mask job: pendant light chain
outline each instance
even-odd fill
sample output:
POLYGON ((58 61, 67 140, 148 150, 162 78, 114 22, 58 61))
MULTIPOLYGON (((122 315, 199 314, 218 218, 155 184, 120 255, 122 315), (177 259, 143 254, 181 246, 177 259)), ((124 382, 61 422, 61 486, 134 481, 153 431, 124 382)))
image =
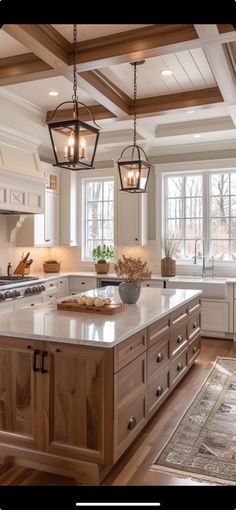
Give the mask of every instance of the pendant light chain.
POLYGON ((72 99, 75 103, 76 102, 78 101, 77 90, 77 59, 78 55, 77 36, 77 24, 73 24, 73 37, 74 55, 73 76, 73 89, 74 93, 72 97, 72 99))
POLYGON ((136 126, 137 122, 136 115, 136 107, 137 89, 137 64, 135 61, 134 66, 134 146, 136 146, 136 126))

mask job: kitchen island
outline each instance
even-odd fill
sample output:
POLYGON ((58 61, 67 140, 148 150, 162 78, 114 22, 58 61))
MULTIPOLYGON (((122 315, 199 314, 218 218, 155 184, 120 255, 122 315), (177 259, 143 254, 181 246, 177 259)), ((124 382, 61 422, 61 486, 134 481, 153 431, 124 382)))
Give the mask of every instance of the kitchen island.
MULTIPOLYGON (((25 466, 74 477, 79 484, 98 484, 106 475, 189 369, 200 352, 201 291, 181 289, 163 289, 143 288, 138 304, 128 306, 124 311, 115 315, 103 316, 57 310, 55 305, 41 305, 1 315, 0 332, 0 457, 25 466)), ((115 302, 120 302, 117 287, 106 287, 85 293, 91 296, 108 296, 115 302)))

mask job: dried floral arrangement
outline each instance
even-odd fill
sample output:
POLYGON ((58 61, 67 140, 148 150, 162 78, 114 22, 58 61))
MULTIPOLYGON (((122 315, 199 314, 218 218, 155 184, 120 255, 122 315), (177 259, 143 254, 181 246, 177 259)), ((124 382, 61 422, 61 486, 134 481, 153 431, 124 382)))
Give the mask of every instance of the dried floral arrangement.
POLYGON ((117 276, 121 278, 126 281, 139 284, 146 280, 149 280, 151 277, 151 271, 149 271, 147 266, 147 262, 142 262, 140 258, 127 257, 124 255, 122 255, 123 259, 118 259, 117 264, 114 265, 114 270, 117 276))
POLYGON ((171 238, 171 239, 163 237, 162 240, 162 247, 165 257, 173 257, 178 250, 180 242, 180 241, 174 238, 171 238))

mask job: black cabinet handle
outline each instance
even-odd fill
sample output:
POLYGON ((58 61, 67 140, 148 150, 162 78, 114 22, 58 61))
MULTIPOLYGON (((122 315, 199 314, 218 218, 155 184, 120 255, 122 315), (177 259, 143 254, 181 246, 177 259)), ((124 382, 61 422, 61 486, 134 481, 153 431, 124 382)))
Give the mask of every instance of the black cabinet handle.
POLYGON ((41 373, 47 373, 48 371, 49 370, 45 369, 44 364, 45 357, 48 356, 48 352, 46 351, 42 351, 42 364, 41 373))
POLYGON ((33 360, 33 370, 34 372, 38 372, 40 370, 37 366, 37 357, 40 353, 40 350, 39 349, 35 349, 34 351, 33 360))
POLYGON ((136 418, 133 416, 131 417, 130 418, 128 424, 128 429, 132 430, 135 426, 136 426, 137 422, 136 418))
POLYGON ((163 387, 161 386, 159 386, 157 387, 156 396, 161 396, 163 392, 163 387))

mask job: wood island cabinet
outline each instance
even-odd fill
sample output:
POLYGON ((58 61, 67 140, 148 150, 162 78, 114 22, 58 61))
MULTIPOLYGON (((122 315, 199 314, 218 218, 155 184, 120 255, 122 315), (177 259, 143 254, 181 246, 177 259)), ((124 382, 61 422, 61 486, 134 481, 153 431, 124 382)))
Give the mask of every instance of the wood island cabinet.
POLYGON ((42 470, 74 477, 79 484, 95 485, 102 481, 114 464, 125 451, 188 370, 200 352, 201 302, 200 298, 195 298, 183 306, 123 341, 113 348, 94 347, 39 340, 28 340, 0 337, 0 459, 12 457, 16 463, 42 470))

